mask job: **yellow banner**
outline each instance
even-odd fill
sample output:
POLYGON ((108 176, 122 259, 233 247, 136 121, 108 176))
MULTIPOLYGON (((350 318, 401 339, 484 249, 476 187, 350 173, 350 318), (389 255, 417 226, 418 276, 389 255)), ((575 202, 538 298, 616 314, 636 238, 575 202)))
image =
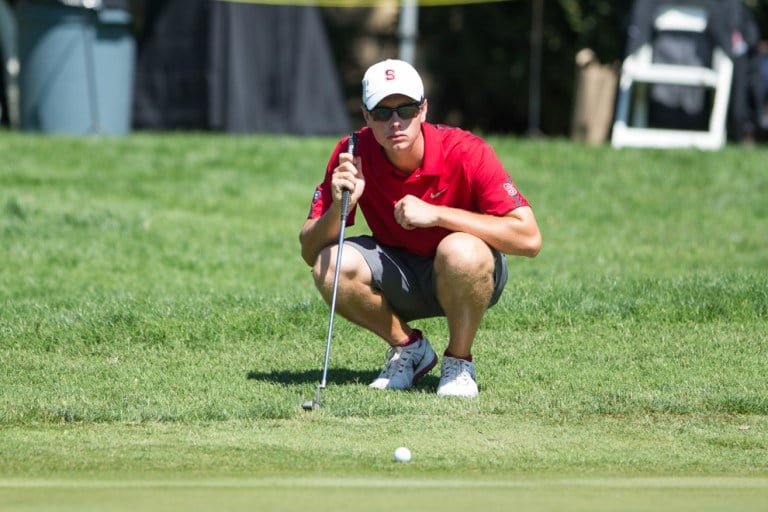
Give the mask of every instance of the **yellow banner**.
MULTIPOLYGON (((381 5, 398 4, 402 4, 401 0, 215 0, 220 2, 250 4, 300 6, 335 7, 373 7, 381 5)), ((503 2, 511 0, 420 0, 416 2, 416 7, 442 6, 446 6, 468 4, 493 3, 503 2)))

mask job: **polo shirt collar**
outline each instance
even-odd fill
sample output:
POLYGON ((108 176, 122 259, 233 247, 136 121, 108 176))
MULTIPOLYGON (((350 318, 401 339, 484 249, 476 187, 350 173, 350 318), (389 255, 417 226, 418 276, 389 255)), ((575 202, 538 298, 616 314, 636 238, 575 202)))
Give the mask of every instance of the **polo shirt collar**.
POLYGON ((422 132, 424 139, 424 156, 421 171, 421 175, 440 175, 442 171, 442 164, 443 160, 441 138, 436 127, 430 123, 423 122, 421 126, 422 132))

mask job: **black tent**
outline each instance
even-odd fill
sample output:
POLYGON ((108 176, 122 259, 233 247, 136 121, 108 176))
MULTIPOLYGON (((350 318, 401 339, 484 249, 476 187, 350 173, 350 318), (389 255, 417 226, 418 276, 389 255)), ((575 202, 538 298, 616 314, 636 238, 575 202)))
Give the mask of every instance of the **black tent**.
POLYGON ((260 5, 204 0, 153 0, 144 3, 144 10, 140 18, 135 93, 134 126, 140 129, 200 129, 242 133, 341 134, 350 128, 336 67, 333 61, 320 15, 316 7, 260 5))

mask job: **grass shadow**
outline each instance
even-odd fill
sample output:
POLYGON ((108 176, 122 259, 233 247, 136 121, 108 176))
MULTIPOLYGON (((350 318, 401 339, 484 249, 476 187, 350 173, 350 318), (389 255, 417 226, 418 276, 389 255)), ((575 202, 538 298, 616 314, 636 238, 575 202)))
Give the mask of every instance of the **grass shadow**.
MULTIPOLYGON (((246 378, 250 380, 287 385, 295 385, 319 382, 322 377, 322 370, 313 369, 300 371, 283 370, 277 371, 263 372, 252 370, 247 373, 246 378)), ((344 368, 328 368, 327 380, 335 384, 351 385, 368 384, 378 376, 378 370, 367 371, 355 370, 344 368)), ((426 375, 420 379, 412 389, 419 390, 430 389, 435 390, 439 382, 439 377, 435 375, 426 375)))
MULTIPOLYGON (((285 384, 290 385, 303 384, 311 382, 319 382, 322 376, 322 371, 317 369, 297 371, 286 370, 266 372, 261 372, 253 370, 247 373, 247 380, 257 380, 263 382, 285 384)), ((327 380, 332 381, 337 384, 356 384, 367 383, 373 380, 377 375, 378 371, 365 371, 353 370, 342 368, 328 368, 327 380)))

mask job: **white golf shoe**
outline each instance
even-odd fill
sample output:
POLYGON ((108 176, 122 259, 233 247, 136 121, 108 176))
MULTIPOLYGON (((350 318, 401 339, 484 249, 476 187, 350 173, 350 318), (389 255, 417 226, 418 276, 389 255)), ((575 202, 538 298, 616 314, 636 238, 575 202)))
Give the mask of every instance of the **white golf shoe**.
POLYGON ((422 335, 419 340, 403 347, 393 347, 388 350, 385 364, 380 374, 369 386, 376 389, 395 389, 402 390, 410 388, 416 381, 431 370, 437 364, 437 356, 426 338, 422 335))
POLYGON ((473 363, 462 359, 444 356, 441 366, 441 378, 437 390, 437 396, 446 396, 475 397, 478 393, 478 388, 475 379, 475 368, 473 363))

